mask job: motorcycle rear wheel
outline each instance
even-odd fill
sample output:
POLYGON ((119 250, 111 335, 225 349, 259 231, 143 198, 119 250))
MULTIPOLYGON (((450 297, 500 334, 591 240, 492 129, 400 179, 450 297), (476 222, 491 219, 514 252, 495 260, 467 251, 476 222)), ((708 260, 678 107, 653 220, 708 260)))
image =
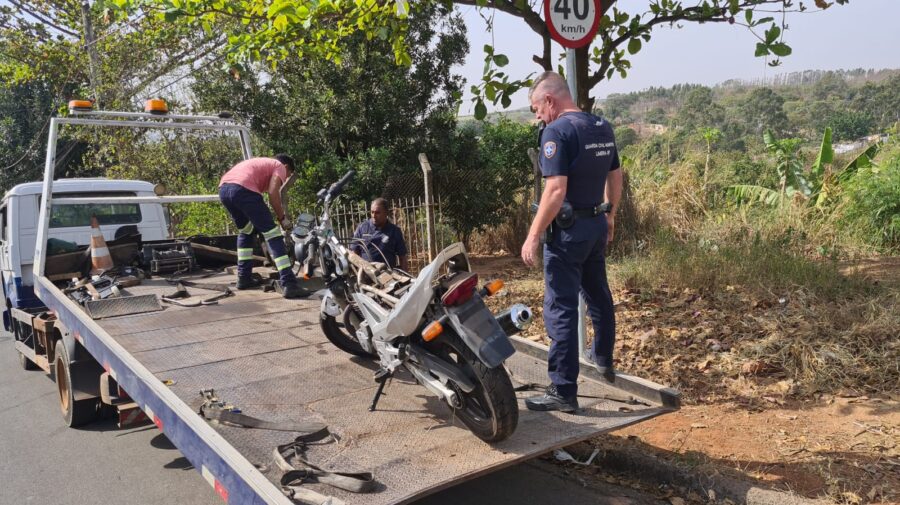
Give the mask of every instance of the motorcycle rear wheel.
POLYGON ((491 369, 480 361, 458 336, 445 334, 442 338, 443 344, 442 355, 457 367, 475 383, 476 387, 470 394, 455 387, 462 404, 458 407, 450 406, 456 411, 455 415, 480 439, 489 443, 495 443, 504 440, 513 434, 517 426, 519 413, 515 392, 506 370, 502 365, 491 369))
POLYGON ((335 317, 329 315, 324 313, 320 313, 320 324, 323 332, 328 340, 334 345, 343 351, 356 356, 370 357, 373 355, 365 350, 354 336, 348 334, 344 329, 344 325, 338 322, 335 317))

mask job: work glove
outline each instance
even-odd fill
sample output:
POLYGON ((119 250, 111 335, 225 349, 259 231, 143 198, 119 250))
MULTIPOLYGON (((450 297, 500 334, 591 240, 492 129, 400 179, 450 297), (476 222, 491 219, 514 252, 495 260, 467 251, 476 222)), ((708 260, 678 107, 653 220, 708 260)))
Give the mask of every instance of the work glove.
POLYGON ((280 221, 281 227, 285 230, 289 230, 292 228, 292 224, 291 220, 287 217, 286 216, 280 221))

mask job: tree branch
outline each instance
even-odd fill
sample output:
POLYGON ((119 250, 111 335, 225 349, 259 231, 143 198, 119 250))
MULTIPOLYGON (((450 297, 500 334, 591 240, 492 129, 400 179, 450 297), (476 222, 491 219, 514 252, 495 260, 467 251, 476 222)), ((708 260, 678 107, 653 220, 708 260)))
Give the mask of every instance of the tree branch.
POLYGON ((8 0, 14 5, 24 12, 42 22, 61 32, 77 38, 81 37, 80 33, 64 28, 28 8, 20 2, 16 0, 8 0))

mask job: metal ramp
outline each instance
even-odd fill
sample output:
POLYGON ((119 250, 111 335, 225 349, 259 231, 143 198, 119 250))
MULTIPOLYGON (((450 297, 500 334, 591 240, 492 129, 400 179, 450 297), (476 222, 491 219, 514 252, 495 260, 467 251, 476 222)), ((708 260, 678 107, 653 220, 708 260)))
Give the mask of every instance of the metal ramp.
MULTIPOLYGON (((582 409, 578 415, 529 412, 521 400, 534 392, 520 392, 520 420, 513 437, 494 446, 481 442, 454 418, 451 410, 407 375, 397 374, 389 385, 376 413, 367 410, 377 384, 373 381, 374 363, 347 355, 327 342, 318 325, 319 300, 287 301, 276 294, 250 291, 220 301, 218 305, 187 308, 167 305, 164 311, 103 319, 98 324, 159 379, 175 381, 170 390, 196 411, 202 402, 199 390, 214 388, 219 398, 240 408, 245 414, 271 421, 321 421, 328 425, 337 442, 310 446, 305 456, 320 467, 345 471, 373 471, 379 485, 373 494, 351 494, 323 484, 303 484, 311 489, 347 502, 371 505, 406 503, 442 489, 555 449, 677 409, 677 392, 635 378, 621 377, 621 390, 593 380, 587 370, 580 389, 582 409), (645 404, 627 404, 610 398, 637 397, 645 404)), ((250 462, 258 465, 276 488, 281 474, 273 464, 272 449, 294 439, 293 433, 223 426, 215 429, 250 462)), ((547 383, 546 363, 540 359, 542 348, 523 341, 515 341, 520 351, 506 362, 515 384, 547 383)), ((162 280, 153 280, 128 290, 134 294, 164 294, 173 288, 162 280)), ((202 282, 227 283, 232 276, 209 277, 202 282)), ((190 293, 208 297, 211 292, 189 287, 190 293)))

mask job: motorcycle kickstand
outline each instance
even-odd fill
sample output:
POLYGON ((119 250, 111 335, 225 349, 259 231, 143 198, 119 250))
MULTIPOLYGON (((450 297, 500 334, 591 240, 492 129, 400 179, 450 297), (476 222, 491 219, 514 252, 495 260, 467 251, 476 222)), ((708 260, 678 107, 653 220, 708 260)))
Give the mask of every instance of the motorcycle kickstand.
POLYGON ((377 371, 375 375, 375 381, 379 384, 371 404, 368 410, 371 412, 375 411, 386 384, 392 376, 392 372, 383 368, 377 371))

